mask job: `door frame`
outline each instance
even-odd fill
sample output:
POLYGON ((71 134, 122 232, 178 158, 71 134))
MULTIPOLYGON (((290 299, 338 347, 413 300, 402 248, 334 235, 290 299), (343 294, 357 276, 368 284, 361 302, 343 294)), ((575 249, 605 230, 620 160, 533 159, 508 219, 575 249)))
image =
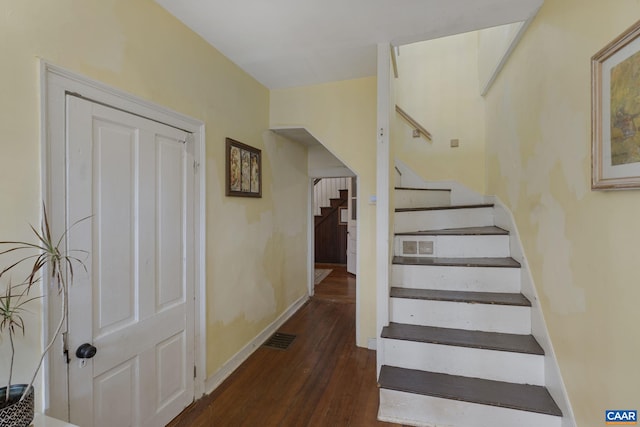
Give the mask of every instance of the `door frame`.
MULTIPOLYGON (((205 127, 203 122, 57 66, 45 60, 40 60, 41 148, 41 178, 42 198, 49 211, 49 219, 53 229, 64 229, 66 218, 65 163, 66 155, 66 114, 65 101, 67 93, 73 93, 101 104, 181 129, 193 135, 193 155, 195 160, 194 217, 194 298, 194 348, 195 359, 194 400, 203 395, 205 391, 206 365, 206 253, 205 142, 205 127)), ((69 420, 69 409, 66 369, 54 368, 65 365, 61 337, 49 353, 43 371, 42 403, 49 416, 69 420)), ((55 296, 45 297, 42 320, 43 342, 48 339, 56 325, 57 307, 55 296)))
MULTIPOLYGON (((329 170, 326 174, 321 171, 315 171, 309 178, 308 185, 307 216, 308 219, 307 224, 308 250, 307 248, 308 290, 309 296, 313 296, 315 292, 314 276, 315 256, 315 232, 314 209, 314 179, 319 178, 330 178, 345 177, 345 175, 339 174, 332 174, 329 170)), ((355 328, 355 343, 357 343, 360 331, 361 296, 362 296, 360 279, 361 275, 360 269, 361 243, 361 226, 357 223, 356 230, 356 305, 355 328)), ((347 168, 354 174, 348 178, 355 178, 360 183, 360 178, 358 173, 319 141, 323 146, 347 168)), ((356 200, 358 212, 362 212, 361 197, 356 200)), ((376 349, 369 345, 368 349, 376 349)))
POLYGON ((349 186, 348 201, 348 214, 349 216, 347 224, 347 243, 346 247, 347 253, 347 272, 350 273, 349 268, 349 250, 350 228, 352 223, 355 222, 356 235, 355 238, 356 243, 355 246, 355 252, 356 254, 354 262, 355 262, 354 275, 357 273, 357 252, 358 246, 357 242, 358 236, 358 230, 357 215, 358 213, 357 208, 358 198, 357 193, 358 183, 358 179, 357 175, 349 178, 351 179, 349 186), (356 213, 355 218, 353 213, 354 207, 354 200, 355 198, 355 209, 356 213), (354 197, 354 182, 355 184, 356 192, 356 196, 354 197))

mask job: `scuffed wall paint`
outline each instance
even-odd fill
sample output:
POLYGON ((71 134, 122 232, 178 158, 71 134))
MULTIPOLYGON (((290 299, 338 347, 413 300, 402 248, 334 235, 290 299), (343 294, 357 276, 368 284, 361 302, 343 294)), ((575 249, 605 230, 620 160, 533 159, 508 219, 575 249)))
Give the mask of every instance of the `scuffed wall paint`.
POLYGON ((369 203, 369 197, 376 194, 376 78, 358 79, 303 87, 271 91, 270 108, 270 121, 272 127, 304 127, 330 151, 358 175, 358 259, 359 263, 357 273, 357 323, 359 331, 357 342, 358 346, 366 347, 368 339, 376 337, 376 303, 375 252, 376 230, 375 205, 369 203))
MULTIPOLYGON (((503 144, 493 155, 497 157, 497 165, 502 176, 510 176, 511 178, 500 183, 504 186, 503 197, 511 207, 518 205, 521 192, 521 176, 523 167, 521 163, 520 148, 520 144, 503 144)), ((500 131, 504 140, 516 140, 518 136, 517 124, 516 120, 508 120, 501 123, 500 131)), ((513 109, 511 96, 496 97, 497 107, 493 107, 495 111, 512 111, 513 109)), ((493 144, 487 144, 487 153, 493 148, 493 144)), ((491 117, 492 111, 487 111, 487 117, 491 117)), ((506 94, 511 89, 506 82, 507 87, 506 94)), ((489 170, 486 175, 490 175, 489 170)), ((491 164, 487 162, 488 167, 491 164)), ((486 133, 489 134, 489 129, 486 133)))
MULTIPOLYGON (((3 132, 0 148, 0 198, 4 201, 0 224, 0 237, 16 239, 30 239, 26 223, 37 223, 42 198, 40 161, 39 58, 203 121, 206 127, 207 323, 207 376, 214 374, 229 357, 238 351, 306 292, 306 217, 295 214, 306 210, 307 195, 306 152, 304 148, 274 139, 264 133, 269 123, 269 91, 151 0, 101 0, 40 2, 0 0, 0 51, 3 55, 0 107, 0 128, 3 132), (263 150, 263 197, 259 199, 228 198, 224 196, 225 137, 231 137, 263 150)), ((41 345, 39 307, 34 307, 34 316, 29 318, 27 338, 17 345, 22 349, 17 372, 19 377, 33 366, 41 345)), ((6 352, 0 353, 0 366, 6 366, 6 352)), ((0 382, 7 373, 0 370, 0 382)))
POLYGON ((517 223, 568 394, 579 426, 597 426, 603 423, 604 409, 636 407, 640 377, 636 362, 640 347, 637 325, 640 320, 636 304, 640 297, 640 273, 636 267, 639 261, 640 224, 636 219, 640 206, 638 191, 612 192, 590 191, 591 131, 591 103, 590 58, 640 17, 640 0, 605 2, 594 0, 547 0, 486 97, 487 185, 488 193, 497 194, 512 210, 517 223))
POLYGON ((542 261, 541 282, 543 292, 549 299, 553 311, 563 314, 586 312, 586 304, 584 292, 584 288, 573 283, 573 271, 569 268, 573 254, 571 243, 566 235, 566 217, 559 202, 550 194, 543 194, 538 204, 530 213, 530 220, 533 226, 537 226, 536 247, 538 254, 544 254, 542 261), (549 245, 550 235, 554 237, 553 245, 549 245))
POLYGON ((220 241, 211 255, 210 273, 223 279, 214 282, 208 297, 208 304, 211 308, 208 320, 208 338, 218 345, 216 351, 208 352, 207 365, 220 366, 234 356, 239 349, 247 343, 247 337, 254 337, 266 327, 264 319, 273 319, 306 293, 306 275, 307 251, 306 246, 307 212, 307 148, 266 131, 263 135, 263 156, 270 159, 270 166, 263 165, 263 179, 269 184, 263 188, 263 197, 268 199, 266 210, 247 215, 256 199, 234 198, 224 198, 222 188, 212 192, 211 198, 215 200, 219 197, 222 204, 217 211, 216 221, 209 229, 212 241, 220 241))
POLYGON ((477 31, 413 44, 400 47, 398 59, 399 79, 394 79, 395 103, 426 128, 434 136, 431 142, 422 137, 413 139, 411 126, 393 111, 394 124, 393 131, 394 155, 427 181, 456 181, 482 194, 485 192, 485 155, 484 103, 481 96, 478 78, 478 40, 477 31), (459 148, 449 147, 452 139, 459 139, 459 148))

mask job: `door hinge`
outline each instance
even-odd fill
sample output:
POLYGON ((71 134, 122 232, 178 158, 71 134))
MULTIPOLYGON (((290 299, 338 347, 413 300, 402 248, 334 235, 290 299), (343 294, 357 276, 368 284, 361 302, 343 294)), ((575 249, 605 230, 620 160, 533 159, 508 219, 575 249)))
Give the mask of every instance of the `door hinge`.
POLYGON ((194 378, 197 378, 196 371, 196 367, 194 364, 194 371, 193 369, 194 378))
POLYGON ((68 347, 68 335, 67 331, 62 333, 63 351, 64 357, 67 364, 71 363, 70 362, 69 352, 68 347))
POLYGON ((193 164, 194 172, 197 173, 200 165, 199 162, 198 162, 194 160, 193 164))

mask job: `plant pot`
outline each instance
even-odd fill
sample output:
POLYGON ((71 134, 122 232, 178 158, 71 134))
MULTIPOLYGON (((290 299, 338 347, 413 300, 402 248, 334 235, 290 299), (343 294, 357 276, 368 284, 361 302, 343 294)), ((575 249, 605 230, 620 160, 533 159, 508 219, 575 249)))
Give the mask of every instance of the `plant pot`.
POLYGON ((8 405, 4 401, 6 391, 6 387, 0 388, 0 427, 28 427, 31 423, 34 417, 34 390, 31 386, 24 400, 20 402, 20 399, 27 386, 26 384, 17 384, 10 387, 10 395, 8 405))

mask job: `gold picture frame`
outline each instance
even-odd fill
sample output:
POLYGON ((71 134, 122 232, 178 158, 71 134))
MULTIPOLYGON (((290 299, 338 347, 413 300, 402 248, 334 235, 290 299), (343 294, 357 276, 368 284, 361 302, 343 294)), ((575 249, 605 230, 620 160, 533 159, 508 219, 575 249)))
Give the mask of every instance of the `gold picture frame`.
POLYGON ((592 190, 602 190, 635 189, 640 187, 640 20, 591 58, 592 100, 592 190))
POLYGON ((253 197, 259 198, 262 197, 262 177, 261 150, 239 142, 230 138, 226 138, 226 196, 253 197))

